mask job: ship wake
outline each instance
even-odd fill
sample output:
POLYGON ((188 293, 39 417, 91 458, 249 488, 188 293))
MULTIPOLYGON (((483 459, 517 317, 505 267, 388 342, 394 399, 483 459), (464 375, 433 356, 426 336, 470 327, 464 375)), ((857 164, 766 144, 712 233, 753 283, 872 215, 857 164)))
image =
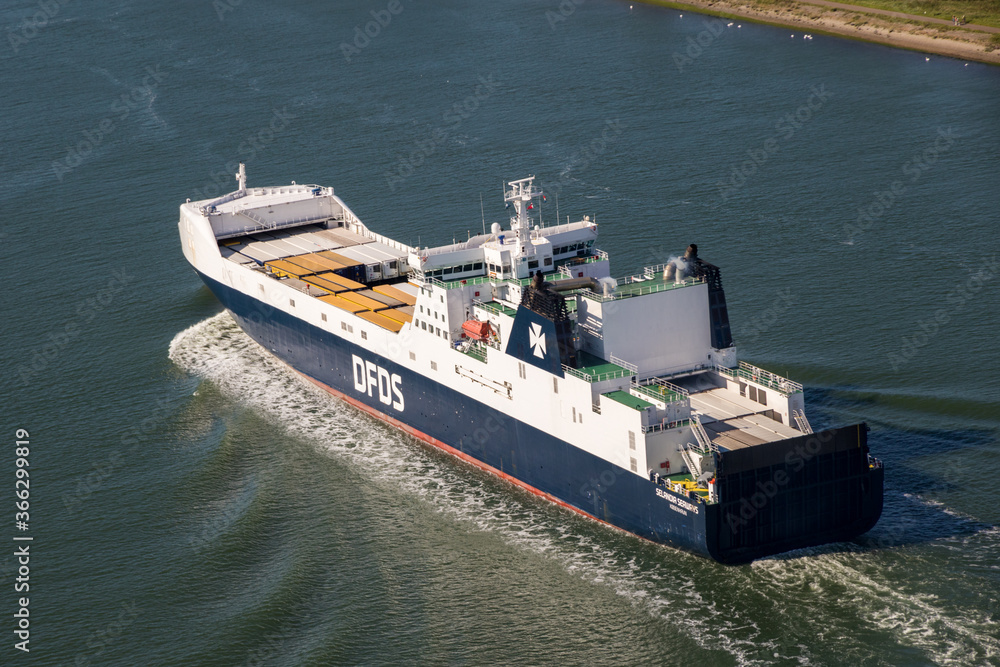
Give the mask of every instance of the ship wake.
MULTIPOLYGON (((247 407, 296 438, 310 442, 340 465, 349 467, 358 483, 386 488, 419 501, 453 521, 464 530, 489 532, 515 550, 546 557, 586 586, 606 587, 674 634, 677 648, 686 646, 742 664, 816 663, 810 648, 820 644, 840 651, 853 662, 871 659, 854 640, 859 619, 869 627, 865 632, 884 635, 889 642, 916 649, 935 662, 976 662, 1000 656, 996 620, 969 617, 947 599, 907 590, 894 581, 907 575, 894 567, 891 553, 835 545, 799 553, 793 558, 771 558, 743 567, 725 567, 692 555, 649 543, 569 513, 451 458, 335 399, 281 363, 241 331, 225 311, 178 334, 170 344, 169 357, 178 367, 217 386, 226 397, 247 407), (828 628, 822 637, 814 635, 817 622, 828 628), (830 619, 814 618, 819 608, 830 619)), ((989 531, 978 535, 998 546, 998 536, 989 531)))

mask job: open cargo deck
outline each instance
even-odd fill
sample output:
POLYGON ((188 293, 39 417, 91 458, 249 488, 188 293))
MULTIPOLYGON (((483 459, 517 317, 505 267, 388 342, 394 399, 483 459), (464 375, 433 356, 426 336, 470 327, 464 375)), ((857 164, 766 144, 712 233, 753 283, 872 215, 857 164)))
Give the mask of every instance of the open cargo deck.
POLYGON ((590 217, 551 226, 533 224, 531 201, 543 196, 530 177, 508 183, 504 200, 514 208, 509 228, 494 222, 489 231, 446 246, 413 248, 369 230, 329 188, 298 185, 247 189, 241 166, 237 190, 215 200, 182 204, 179 226, 185 257, 252 338, 323 388, 403 430, 562 505, 641 536, 730 563, 856 536, 872 527, 882 512, 882 464, 869 454, 865 423, 814 432, 806 419, 802 385, 740 360, 731 334, 720 269, 699 257, 693 243, 682 256, 622 278, 612 277, 608 255, 597 248, 597 225, 590 217))
POLYGON ((345 229, 324 229, 316 224, 282 231, 253 233, 243 237, 225 239, 220 244, 220 251, 224 259, 265 273, 312 297, 358 316, 375 325, 395 333, 413 319, 413 307, 416 302, 416 287, 406 282, 405 273, 398 277, 400 265, 405 263, 406 255, 386 245, 345 229), (376 276, 382 280, 373 281, 376 276))

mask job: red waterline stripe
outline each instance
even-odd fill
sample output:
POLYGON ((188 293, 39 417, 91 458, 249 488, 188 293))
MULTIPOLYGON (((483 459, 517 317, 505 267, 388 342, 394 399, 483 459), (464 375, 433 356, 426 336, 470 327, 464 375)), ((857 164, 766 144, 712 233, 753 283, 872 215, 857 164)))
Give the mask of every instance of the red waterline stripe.
POLYGON ((368 414, 397 428, 416 438, 421 440, 455 456, 460 459, 503 479, 553 503, 577 513, 584 517, 634 536, 633 534, 596 517, 524 482, 436 439, 337 390, 307 375, 296 370, 303 377, 326 391, 368 414))

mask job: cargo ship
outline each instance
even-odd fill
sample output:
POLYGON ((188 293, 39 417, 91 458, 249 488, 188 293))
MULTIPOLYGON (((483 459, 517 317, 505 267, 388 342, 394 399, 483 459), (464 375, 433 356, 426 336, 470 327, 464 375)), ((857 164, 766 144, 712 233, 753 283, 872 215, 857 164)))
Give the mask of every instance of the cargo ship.
POLYGON ((536 208, 546 197, 531 177, 506 183, 503 197, 511 218, 461 242, 435 247, 412 247, 371 231, 329 187, 305 185, 247 188, 245 166, 240 165, 235 191, 213 200, 188 201, 180 206, 179 232, 186 259, 247 335, 308 380, 372 416, 552 502, 645 539, 732 564, 800 548, 851 539, 871 529, 881 516, 884 467, 869 451, 864 422, 814 432, 806 416, 801 384, 738 359, 719 268, 703 259, 693 244, 666 262, 629 276, 613 278, 608 255, 597 247, 598 225, 588 216, 544 226, 536 208))

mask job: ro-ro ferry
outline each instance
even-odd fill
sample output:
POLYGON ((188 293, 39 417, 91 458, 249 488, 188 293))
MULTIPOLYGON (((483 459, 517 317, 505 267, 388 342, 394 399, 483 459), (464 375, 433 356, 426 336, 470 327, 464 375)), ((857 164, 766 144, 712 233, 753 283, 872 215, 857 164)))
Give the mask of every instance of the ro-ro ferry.
POLYGON ((883 466, 869 453, 865 423, 814 432, 805 416, 802 385, 737 359, 719 268, 701 258, 695 245, 674 260, 627 277, 613 278, 608 255, 597 248, 598 226, 588 218, 544 227, 533 216, 534 202, 544 196, 531 177, 508 183, 504 191, 511 222, 457 244, 414 248, 371 231, 329 187, 306 185, 248 188, 241 164, 237 190, 220 198, 181 204, 179 227, 184 256, 245 332, 266 349, 326 391, 424 441, 560 505, 642 537, 728 563, 739 563, 783 551, 853 538, 873 527, 882 511, 883 466))

